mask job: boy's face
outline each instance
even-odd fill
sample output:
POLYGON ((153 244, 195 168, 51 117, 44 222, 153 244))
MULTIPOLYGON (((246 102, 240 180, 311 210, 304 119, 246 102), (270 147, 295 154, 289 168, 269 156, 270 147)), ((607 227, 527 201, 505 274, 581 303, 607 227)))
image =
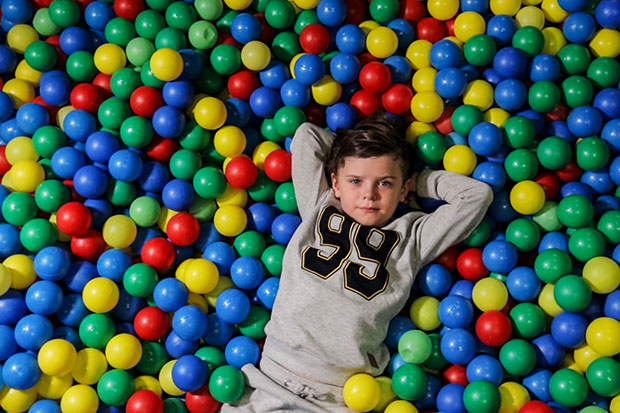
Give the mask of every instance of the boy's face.
POLYGON ((408 193, 409 179, 405 181, 398 161, 391 154, 368 158, 346 157, 344 164, 338 169, 336 174, 331 173, 332 186, 335 196, 340 199, 344 213, 357 222, 363 225, 380 227, 387 223, 393 215, 399 202, 404 202, 408 193))

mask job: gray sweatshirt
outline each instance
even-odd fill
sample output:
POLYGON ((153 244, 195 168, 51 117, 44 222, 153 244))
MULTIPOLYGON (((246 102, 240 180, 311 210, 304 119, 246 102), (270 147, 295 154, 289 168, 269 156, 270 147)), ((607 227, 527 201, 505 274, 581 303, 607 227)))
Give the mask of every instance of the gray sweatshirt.
POLYGON ((348 377, 356 373, 381 374, 389 361, 390 353, 383 343, 390 322, 405 305, 417 272, 447 248, 467 237, 480 222, 492 200, 492 190, 485 183, 451 172, 425 170, 419 174, 416 185, 418 196, 439 199, 447 201, 433 213, 410 212, 389 222, 381 228, 363 226, 343 215, 339 201, 328 186, 324 171, 324 163, 335 135, 310 123, 305 123, 297 129, 291 145, 292 159, 292 177, 302 222, 291 239, 284 255, 281 280, 270 321, 266 327, 267 337, 262 354, 294 373, 322 383, 342 386, 348 377))

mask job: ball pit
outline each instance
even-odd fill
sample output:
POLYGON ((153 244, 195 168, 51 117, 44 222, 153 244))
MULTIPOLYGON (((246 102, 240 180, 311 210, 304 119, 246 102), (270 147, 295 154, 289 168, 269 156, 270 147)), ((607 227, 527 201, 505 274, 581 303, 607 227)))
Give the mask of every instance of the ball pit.
MULTIPOLYGON (((389 326, 386 344, 393 357, 381 377, 355 373, 344 384, 342 397, 352 411, 417 412, 620 412, 620 246, 620 62, 620 3, 616 0, 428 0, 293 0, 185 0, 5 0, 1 2, 0 49, 0 408, 13 412, 211 412, 240 398, 246 382, 239 368, 247 363, 257 364, 281 275, 283 250, 300 222, 291 177, 290 139, 305 120, 336 130, 382 109, 404 120, 407 140, 415 146, 417 165, 469 175, 490 185, 496 197, 484 220, 467 239, 420 270, 408 304, 389 326)), ((422 209, 430 213, 438 204, 419 199, 422 209)))

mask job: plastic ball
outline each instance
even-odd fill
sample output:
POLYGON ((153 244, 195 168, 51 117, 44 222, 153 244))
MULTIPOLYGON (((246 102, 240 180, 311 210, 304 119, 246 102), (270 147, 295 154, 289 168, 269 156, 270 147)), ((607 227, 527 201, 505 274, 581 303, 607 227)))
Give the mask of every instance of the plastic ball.
POLYGON ((585 378, 580 374, 570 369, 560 369, 553 374, 549 383, 549 391, 554 400, 566 407, 574 407, 582 403, 587 396, 587 383, 585 378))
POLYGON ((351 410, 358 412, 365 412, 374 409, 380 401, 380 388, 378 383, 372 376, 365 374, 357 374, 350 377, 345 383, 343 389, 343 395, 345 403, 351 410))
POLYGON ((465 388, 463 395, 463 400, 465 408, 470 412, 490 412, 497 411, 501 404, 501 397, 497 386, 485 380, 478 380, 468 384, 465 388))
POLYGON ((62 376, 70 373, 76 365, 77 359, 77 353, 73 345, 68 341, 61 339, 54 339, 45 343, 39 350, 37 358, 39 366, 42 372, 50 376, 62 376))
POLYGON ((601 257, 595 257, 587 261, 583 269, 583 278, 588 282, 592 289, 592 291, 598 294, 608 294, 615 290, 620 283, 620 268, 617 263, 609 258, 600 256, 601 257))
POLYGON ((615 339, 618 334, 620 326, 620 322, 614 319, 606 317, 600 317, 591 322, 586 331, 586 341, 597 353, 603 356, 615 356, 620 350, 615 339))
POLYGON ((217 368, 213 371, 209 379, 209 391, 216 400, 223 403, 232 403, 239 399, 244 391, 245 381, 244 377, 240 371, 234 367, 225 365, 217 368))
POLYGON ((119 298, 119 291, 117 285, 110 279, 102 277, 98 277, 91 280, 85 285, 82 293, 82 297, 84 301, 84 305, 90 310, 97 313, 105 313, 110 311, 117 305, 119 298))
POLYGON ((476 322, 475 329, 477 335, 481 342, 487 345, 495 347, 505 344, 510 338, 512 331, 510 320, 506 315, 498 311, 487 311, 480 316, 476 322))

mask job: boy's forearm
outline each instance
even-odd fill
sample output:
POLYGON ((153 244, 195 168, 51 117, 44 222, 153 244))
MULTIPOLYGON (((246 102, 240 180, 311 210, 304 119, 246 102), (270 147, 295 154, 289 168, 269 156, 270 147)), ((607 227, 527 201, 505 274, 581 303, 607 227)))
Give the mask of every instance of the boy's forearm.
POLYGON ((443 200, 450 204, 462 201, 464 197, 468 199, 472 202, 479 200, 480 202, 491 201, 493 197, 492 191, 488 185, 480 181, 452 172, 426 169, 419 173, 415 180, 415 190, 418 196, 443 200))

